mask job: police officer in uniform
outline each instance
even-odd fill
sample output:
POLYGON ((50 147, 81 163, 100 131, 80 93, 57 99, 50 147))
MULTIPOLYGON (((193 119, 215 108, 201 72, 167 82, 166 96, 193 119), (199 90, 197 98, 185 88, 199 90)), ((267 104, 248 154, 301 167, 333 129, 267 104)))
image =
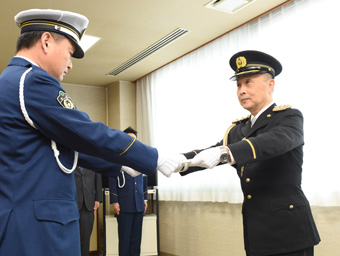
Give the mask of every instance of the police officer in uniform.
MULTIPOLYGON (((148 193, 147 176, 140 175, 133 177, 123 171, 122 171, 118 177, 109 177, 110 202, 113 206, 117 218, 118 226, 119 250, 119 256, 140 256, 142 234, 143 218, 147 208, 148 193)), ((130 127, 129 127, 123 131, 133 137, 137 137, 137 131, 130 127)))
POLYGON ((321 241, 312 215, 310 205, 301 188, 301 175, 302 171, 304 138, 302 113, 288 105, 280 107, 274 103, 272 95, 275 84, 274 78, 281 73, 282 67, 279 61, 273 57, 265 53, 257 51, 241 51, 231 57, 230 64, 235 73, 232 78, 237 84, 237 95, 241 106, 249 111, 251 115, 233 122, 227 130, 223 139, 215 145, 204 150, 196 150, 184 154, 187 159, 192 159, 191 163, 183 165, 182 176, 206 168, 212 168, 219 164, 229 163, 235 168, 240 179, 244 200, 242 209, 244 234, 244 243, 247 256, 313 256, 313 247, 321 241))
POLYGON ((43 256, 49 255, 80 256, 79 214, 77 204, 75 181, 73 172, 77 165, 111 176, 117 176, 123 165, 131 167, 131 175, 136 175, 135 169, 143 173, 151 175, 158 169, 168 177, 179 165, 175 155, 170 158, 159 155, 157 149, 145 145, 121 131, 111 129, 103 124, 91 121, 86 113, 77 110, 72 101, 60 84, 63 78, 72 67, 71 57, 81 58, 85 55, 79 43, 87 27, 88 20, 85 16, 69 11, 32 9, 18 13, 15 17, 15 22, 21 29, 21 35, 17 42, 17 55, 10 60, 7 68, 0 74, 0 156, 0 255, 24 256, 28 255, 43 256))

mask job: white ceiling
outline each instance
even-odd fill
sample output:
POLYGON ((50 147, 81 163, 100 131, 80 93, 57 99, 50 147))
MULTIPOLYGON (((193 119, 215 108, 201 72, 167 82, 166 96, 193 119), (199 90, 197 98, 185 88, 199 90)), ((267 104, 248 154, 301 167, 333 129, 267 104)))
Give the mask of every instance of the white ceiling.
POLYGON ((19 11, 34 8, 58 9, 77 12, 87 16, 90 21, 86 34, 99 37, 102 39, 85 53, 85 59, 73 59, 73 68, 64 79, 64 83, 98 86, 107 86, 118 80, 127 81, 134 81, 143 76, 190 52, 249 21, 284 3, 291 2, 286 0, 258 0, 238 12, 231 14, 204 7, 210 0, 85 0, 78 1, 62 0, 54 1, 48 0, 1 0, 0 16, 1 20, 0 27, 1 31, 0 44, 0 72, 6 67, 11 57, 15 55, 16 40, 20 33, 20 29, 15 24, 14 17, 19 11), (191 32, 151 55, 114 77, 105 76, 111 71, 178 28, 190 29, 191 32))

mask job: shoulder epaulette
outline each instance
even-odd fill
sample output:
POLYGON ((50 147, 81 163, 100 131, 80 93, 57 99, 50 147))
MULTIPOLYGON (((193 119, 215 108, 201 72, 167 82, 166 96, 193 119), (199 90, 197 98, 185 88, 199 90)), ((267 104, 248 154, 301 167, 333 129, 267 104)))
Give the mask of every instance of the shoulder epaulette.
POLYGON ((250 115, 246 116, 248 117, 244 117, 240 119, 235 120, 231 123, 235 124, 238 124, 245 120, 249 119, 250 117, 250 115))
POLYGON ((293 106, 289 105, 284 105, 282 106, 278 106, 274 107, 272 111, 275 112, 286 110, 291 108, 293 106))
POLYGON ((232 128, 233 128, 237 125, 243 122, 244 121, 249 120, 250 116, 249 114, 248 116, 234 121, 233 120, 232 125, 230 125, 225 134, 223 140, 223 144, 224 146, 228 145, 228 135, 232 128))

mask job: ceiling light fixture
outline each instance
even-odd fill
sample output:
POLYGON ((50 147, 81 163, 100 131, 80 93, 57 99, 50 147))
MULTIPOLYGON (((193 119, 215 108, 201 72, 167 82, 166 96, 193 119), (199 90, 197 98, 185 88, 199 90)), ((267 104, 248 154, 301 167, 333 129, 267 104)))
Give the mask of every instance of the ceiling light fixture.
POLYGON ((234 13, 240 10, 250 4, 256 1, 257 0, 214 0, 205 5, 205 7, 221 11, 233 14, 234 13))
POLYGON ((80 41, 79 43, 85 53, 88 49, 89 49, 96 43, 101 39, 101 38, 93 36, 85 35, 84 35, 80 41))

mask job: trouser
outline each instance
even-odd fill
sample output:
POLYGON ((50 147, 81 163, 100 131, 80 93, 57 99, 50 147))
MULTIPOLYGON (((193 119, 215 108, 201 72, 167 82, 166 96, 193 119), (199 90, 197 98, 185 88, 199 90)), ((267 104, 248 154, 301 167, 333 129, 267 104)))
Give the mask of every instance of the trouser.
POLYGON ((289 253, 273 255, 274 256, 313 256, 314 254, 314 247, 310 247, 308 248, 307 248, 297 251, 289 253))
POLYGON ((119 256, 140 256, 140 251, 142 234, 143 212, 133 212, 131 213, 121 212, 117 217, 118 224, 119 246, 119 256))
MULTIPOLYGON (((314 247, 310 247, 308 248, 307 248, 293 252, 281 254, 269 255, 265 255, 268 256, 314 256, 314 247)), ((248 253, 247 256, 249 255, 248 253)))
POLYGON ((90 244, 90 239, 93 227, 94 219, 94 212, 92 211, 88 212, 90 211, 87 210, 85 205, 79 210, 80 217, 79 221, 80 231, 81 253, 81 256, 89 256, 90 244))

